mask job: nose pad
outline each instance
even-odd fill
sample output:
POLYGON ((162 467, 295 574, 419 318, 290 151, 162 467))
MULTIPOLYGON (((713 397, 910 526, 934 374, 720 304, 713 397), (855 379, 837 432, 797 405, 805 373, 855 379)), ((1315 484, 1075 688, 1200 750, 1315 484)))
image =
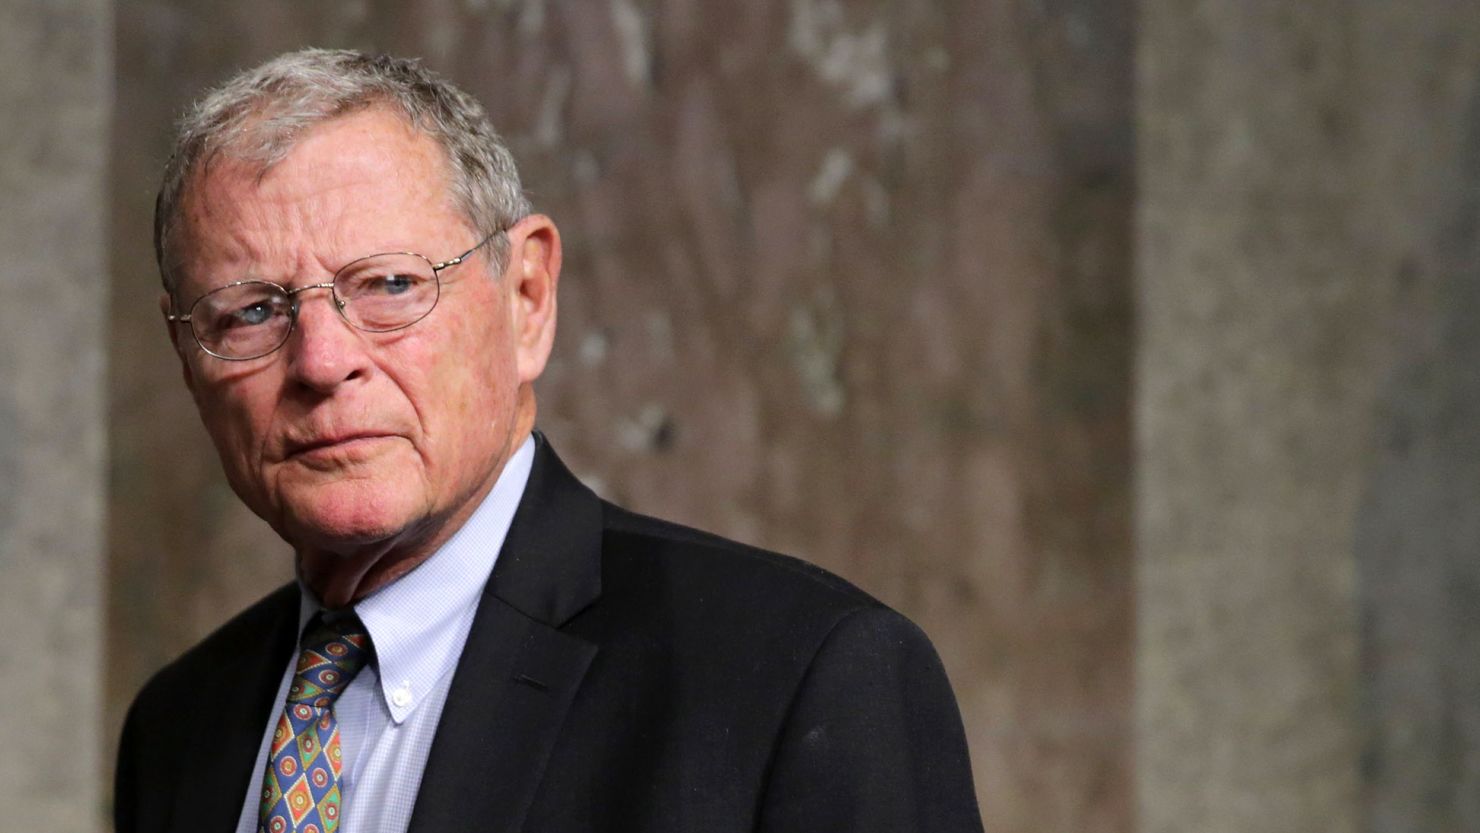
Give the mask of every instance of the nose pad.
POLYGON ((289 291, 291 298, 293 319, 296 323, 303 315, 303 300, 302 293, 317 289, 326 289, 326 297, 331 301, 334 308, 343 323, 348 324, 348 320, 344 315, 345 303, 333 292, 333 283, 321 283, 303 286, 289 291))
MULTIPOLYGON (((331 319, 333 323, 351 332, 357 332, 357 328, 352 325, 345 314, 345 303, 331 294, 327 294, 325 298, 330 311, 326 310, 324 314, 312 313, 313 304, 305 305, 304 301, 313 299, 304 299, 294 296, 293 315, 297 330, 302 330, 305 320, 324 318, 331 319)), ((315 321, 313 326, 317 328, 332 326, 331 321, 315 321)))
MULTIPOLYGON (((331 295, 328 298, 342 322, 348 324, 348 320, 345 314, 347 303, 331 295)), ((302 314, 302 300, 295 296, 292 300, 292 313, 295 323, 302 314)))

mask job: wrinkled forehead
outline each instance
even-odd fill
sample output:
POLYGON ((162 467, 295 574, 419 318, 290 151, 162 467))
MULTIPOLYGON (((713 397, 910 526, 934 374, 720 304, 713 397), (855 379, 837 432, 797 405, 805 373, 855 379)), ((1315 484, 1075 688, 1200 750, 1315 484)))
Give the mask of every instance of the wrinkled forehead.
POLYGON ((375 237, 380 227, 405 227, 409 236, 432 220, 445 227, 451 219, 457 226, 470 226, 455 208, 448 163, 440 144, 396 114, 379 107, 329 119, 299 133, 291 146, 273 160, 223 147, 201 163, 182 191, 170 252, 179 288, 189 281, 191 270, 202 259, 266 257, 278 241, 299 241, 310 235, 331 243, 338 238, 375 237))

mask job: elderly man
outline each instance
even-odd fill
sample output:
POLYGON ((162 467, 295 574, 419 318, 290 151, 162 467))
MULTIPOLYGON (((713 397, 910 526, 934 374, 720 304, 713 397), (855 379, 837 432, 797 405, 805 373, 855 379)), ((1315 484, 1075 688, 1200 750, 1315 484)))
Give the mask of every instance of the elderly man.
POLYGON ((115 814, 119 832, 428 833, 435 831, 972 831, 980 828, 959 716, 940 664, 924 636, 904 619, 848 584, 804 563, 625 511, 600 500, 569 473, 537 431, 534 389, 552 346, 562 245, 554 223, 528 208, 512 160, 473 99, 412 61, 314 49, 281 57, 227 82, 184 118, 158 200, 155 241, 165 288, 160 304, 186 381, 235 493, 294 547, 298 578, 226 624, 148 683, 130 710, 119 751, 115 814))

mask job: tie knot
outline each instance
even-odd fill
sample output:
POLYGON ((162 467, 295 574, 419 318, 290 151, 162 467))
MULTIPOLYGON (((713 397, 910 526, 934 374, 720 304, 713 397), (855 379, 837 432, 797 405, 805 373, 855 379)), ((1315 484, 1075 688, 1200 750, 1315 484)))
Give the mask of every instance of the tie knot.
POLYGON ((351 612, 346 615, 330 615, 320 612, 311 619, 303 634, 295 675, 288 694, 288 701, 323 708, 330 707, 368 660, 371 652, 369 636, 359 618, 351 612))

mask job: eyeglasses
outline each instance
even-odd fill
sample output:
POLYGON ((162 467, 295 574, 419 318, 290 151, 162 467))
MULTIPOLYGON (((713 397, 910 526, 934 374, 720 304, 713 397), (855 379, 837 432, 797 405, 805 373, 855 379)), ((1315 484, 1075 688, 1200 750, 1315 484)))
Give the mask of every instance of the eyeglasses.
POLYGON ((194 339, 206 353, 225 360, 244 361, 268 355, 285 344, 297 322, 300 293, 315 289, 329 289, 335 306, 344 321, 360 330, 379 333, 404 329, 427 317, 440 297, 440 272, 463 262, 503 230, 497 230, 464 253, 436 264, 420 254, 409 252, 382 253, 356 259, 337 270, 331 281, 289 289, 267 280, 245 280, 225 285, 200 296, 184 315, 166 314, 167 321, 189 323, 194 339))

